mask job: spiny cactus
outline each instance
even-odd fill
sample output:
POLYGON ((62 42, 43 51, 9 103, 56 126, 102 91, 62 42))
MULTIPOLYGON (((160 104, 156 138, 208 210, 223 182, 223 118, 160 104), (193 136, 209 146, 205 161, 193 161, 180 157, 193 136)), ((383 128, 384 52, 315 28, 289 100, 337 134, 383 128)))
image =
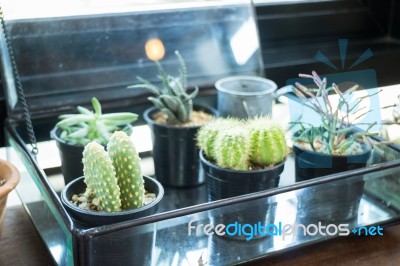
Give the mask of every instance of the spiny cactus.
POLYGON ((219 132, 223 129, 227 129, 227 130, 235 128, 244 127, 243 122, 235 118, 216 118, 208 123, 207 125, 200 128, 197 134, 197 140, 198 144, 203 150, 207 157, 216 162, 215 147, 216 147, 215 142, 217 138, 219 132))
POLYGON ((198 145, 203 151, 208 159, 215 162, 218 166, 235 170, 249 170, 260 167, 269 167, 277 164, 281 162, 286 158, 287 152, 287 146, 284 131, 280 125, 268 118, 264 117, 256 117, 244 121, 231 118, 218 118, 201 127, 197 136, 197 141, 198 145))
POLYGON ((248 127, 250 134, 250 159, 254 164, 263 165, 274 165, 282 161, 286 157, 287 151, 287 146, 284 131, 280 125, 270 119, 260 117, 249 120, 248 127))
POLYGON ((215 142, 215 152, 216 160, 217 164, 223 168, 226 168, 236 170, 249 170, 249 145, 247 131, 242 128, 236 128, 229 130, 225 130, 218 135, 215 142))
POLYGON ((122 131, 115 131, 111 137, 107 147, 108 152, 105 151, 103 146, 93 141, 86 145, 83 154, 84 174, 88 192, 91 193, 98 202, 98 210, 110 212, 142 207, 144 196, 144 182, 141 174, 140 159, 136 151, 135 147, 126 133, 122 131))
POLYGON ((178 51, 174 51, 179 61, 179 77, 174 77, 167 74, 161 64, 157 60, 156 62, 159 72, 159 78, 162 83, 162 88, 160 88, 143 78, 138 76, 137 79, 142 83, 139 84, 128 86, 128 88, 145 88, 155 96, 147 98, 158 108, 167 116, 167 122, 172 123, 184 123, 189 121, 191 113, 193 110, 193 100, 197 95, 199 90, 196 86, 192 94, 187 94, 187 71, 185 63, 182 57, 178 51))
POLYGON ((137 208, 143 206, 144 191, 144 187, 140 164, 140 159, 135 147, 129 137, 124 132, 120 131, 114 133, 110 139, 107 147, 108 153, 115 169, 119 187, 121 191, 121 208, 124 209, 137 208))
POLYGON ((119 211, 121 207, 120 193, 120 189, 117 183, 116 174, 111 160, 103 146, 93 141, 86 145, 83 152, 84 178, 88 190, 93 194, 95 199, 97 199, 99 203, 98 208, 101 211, 106 211, 110 212, 115 211, 119 211))

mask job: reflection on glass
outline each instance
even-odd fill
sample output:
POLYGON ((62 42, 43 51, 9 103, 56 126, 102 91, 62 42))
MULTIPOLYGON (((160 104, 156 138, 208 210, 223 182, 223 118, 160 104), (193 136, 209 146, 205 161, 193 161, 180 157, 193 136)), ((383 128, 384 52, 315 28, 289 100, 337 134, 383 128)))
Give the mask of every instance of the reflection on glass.
POLYGON ((150 60, 157 61, 161 60, 165 55, 165 48, 162 41, 160 39, 156 38, 151 38, 153 39, 149 39, 145 44, 145 49, 146 55, 150 60))
POLYGON ((242 65, 246 64, 251 57, 256 51, 258 48, 258 43, 256 26, 254 20, 250 19, 246 20, 232 37, 230 41, 230 45, 232 49, 235 61, 238 65, 242 65))

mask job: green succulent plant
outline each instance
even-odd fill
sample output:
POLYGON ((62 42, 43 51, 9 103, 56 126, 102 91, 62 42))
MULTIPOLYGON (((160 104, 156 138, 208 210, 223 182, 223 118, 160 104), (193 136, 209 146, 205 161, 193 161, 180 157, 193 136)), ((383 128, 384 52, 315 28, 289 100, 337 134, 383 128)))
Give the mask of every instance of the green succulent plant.
POLYGON ((142 207, 144 198, 144 183, 141 171, 140 160, 135 147, 130 138, 124 131, 114 131, 107 146, 107 151, 97 142, 93 141, 86 145, 83 152, 84 180, 87 186, 87 192, 93 197, 93 201, 97 202, 97 207, 99 211, 105 211, 110 212, 123 210, 142 207))
POLYGON ((231 130, 231 129, 244 127, 244 122, 235 118, 215 118, 206 125, 200 128, 197 134, 197 138, 198 146, 202 148, 204 153, 206 154, 208 158, 213 159, 211 160, 216 161, 215 146, 216 148, 215 142, 219 133, 222 129, 231 130))
POLYGON ((174 77, 166 73, 161 64, 157 60, 156 63, 159 73, 158 77, 161 81, 161 88, 153 84, 149 81, 139 76, 136 78, 142 83, 128 86, 128 88, 145 88, 155 96, 147 97, 160 111, 166 115, 168 123, 185 123, 190 121, 190 117, 193 110, 193 99, 197 96, 199 89, 195 87, 194 91, 189 94, 187 92, 187 71, 185 63, 182 57, 178 51, 174 51, 179 61, 179 77, 174 77))
POLYGON ((328 88, 326 78, 321 79, 314 70, 311 75, 303 74, 298 75, 301 77, 312 79, 318 88, 309 88, 297 82, 294 91, 301 101, 319 115, 321 123, 320 125, 315 125, 301 121, 301 116, 298 121, 291 122, 292 126, 299 124, 300 128, 292 138, 295 142, 304 144, 311 150, 328 154, 341 155, 345 155, 358 154, 363 152, 362 143, 372 144, 367 137, 373 136, 379 134, 368 131, 378 123, 376 122, 369 123, 367 128, 364 130, 355 131, 354 116, 358 118, 366 114, 371 110, 364 110, 363 113, 356 113, 360 111, 357 107, 363 100, 373 95, 358 98, 355 104, 348 101, 348 96, 358 89, 358 85, 353 86, 344 92, 340 91, 338 86, 334 83, 328 88), (331 92, 339 95, 338 107, 333 106, 328 96, 331 92))
POLYGON ((61 129, 59 136, 61 139, 70 144, 81 145, 83 146, 92 141, 96 141, 105 146, 108 142, 112 133, 117 130, 125 131, 127 134, 131 134, 131 123, 137 120, 138 116, 137 114, 126 112, 113 113, 103 114, 100 102, 94 97, 91 100, 94 112, 82 106, 77 106, 78 114, 66 114, 59 116, 60 121, 56 125, 57 128, 61 129))
POLYGON ((237 127, 230 130, 224 130, 223 132, 219 132, 215 141, 215 156, 216 162, 220 167, 225 168, 236 170, 249 170, 249 160, 250 156, 249 149, 249 142, 248 131, 241 127, 237 127))
POLYGON ((248 129, 250 132, 250 160, 254 163, 260 165, 274 165, 280 163, 286 157, 287 149, 287 145, 285 137, 285 133, 282 127, 274 121, 267 119, 256 117, 248 121, 248 129))
POLYGON ((223 168, 248 171, 257 168, 264 168, 273 166, 285 160, 287 153, 287 146, 284 131, 281 126, 269 118, 265 117, 255 117, 245 120, 241 120, 234 118, 218 118, 203 126, 199 130, 197 136, 197 141, 198 145, 203 151, 207 158, 223 168))

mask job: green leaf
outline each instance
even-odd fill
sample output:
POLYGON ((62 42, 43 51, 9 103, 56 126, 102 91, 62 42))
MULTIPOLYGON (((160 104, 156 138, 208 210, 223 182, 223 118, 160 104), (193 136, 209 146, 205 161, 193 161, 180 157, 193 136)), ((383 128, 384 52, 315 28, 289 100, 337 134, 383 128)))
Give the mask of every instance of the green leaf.
POLYGON ((81 106, 77 106, 77 111, 78 109, 79 113, 89 115, 93 115, 93 112, 86 108, 81 106))
POLYGON ((73 116, 62 120, 57 123, 56 126, 57 127, 63 128, 70 127, 79 123, 84 122, 88 122, 92 120, 93 120, 93 116, 89 116, 84 114, 78 114, 73 116))
POLYGON ((100 116, 102 113, 101 105, 99 101, 98 102, 97 98, 93 97, 92 100, 92 105, 94 109, 95 113, 95 115, 100 116))

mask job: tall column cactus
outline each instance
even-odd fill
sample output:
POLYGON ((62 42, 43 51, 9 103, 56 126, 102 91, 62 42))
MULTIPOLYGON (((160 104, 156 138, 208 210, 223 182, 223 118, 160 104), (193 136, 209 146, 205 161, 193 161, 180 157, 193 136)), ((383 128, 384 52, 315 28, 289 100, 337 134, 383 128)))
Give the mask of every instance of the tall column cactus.
POLYGON ((140 159, 134 145, 127 134, 122 131, 117 131, 113 133, 107 146, 107 153, 103 146, 93 141, 86 145, 83 154, 84 174, 88 192, 92 194, 97 202, 98 210, 111 212, 142 207, 144 198, 144 183, 140 166, 140 159))
POLYGON ((116 172, 116 175, 119 187, 121 191, 121 199, 122 209, 137 208, 143 206, 144 190, 144 185, 140 165, 140 159, 135 147, 129 137, 124 132, 120 131, 114 133, 110 139, 107 147, 108 153, 111 159, 116 172))
POLYGON ((103 146, 93 141, 86 145, 83 152, 84 178, 85 182, 90 193, 92 193, 99 203, 97 207, 101 211, 106 211, 110 212, 115 211, 119 211, 121 207, 120 193, 120 189, 118 185, 114 168, 111 160, 103 146))

